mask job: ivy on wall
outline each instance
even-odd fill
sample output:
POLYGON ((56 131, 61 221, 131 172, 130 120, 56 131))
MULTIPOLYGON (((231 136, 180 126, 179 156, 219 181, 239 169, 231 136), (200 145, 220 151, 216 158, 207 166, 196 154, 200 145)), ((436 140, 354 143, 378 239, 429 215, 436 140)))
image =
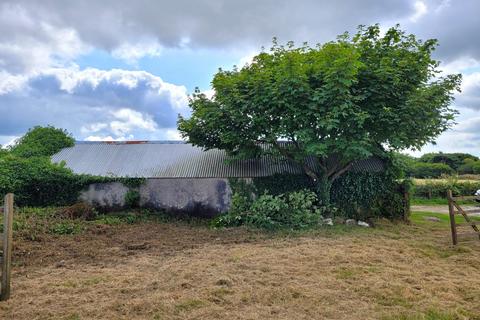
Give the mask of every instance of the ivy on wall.
MULTIPOLYGON (((392 172, 388 171, 384 172, 350 172, 343 175, 333 183, 331 191, 331 196, 332 204, 338 209, 337 213, 347 218, 362 219, 366 219, 376 217, 383 217, 395 220, 404 220, 408 219, 409 209, 409 200, 406 194, 409 190, 410 184, 409 180, 398 181, 392 172)), ((268 177, 254 178, 249 184, 240 179, 229 179, 230 185, 234 194, 237 193, 248 197, 252 194, 260 195, 266 193, 273 195, 285 194, 304 189, 315 191, 315 187, 311 181, 306 175, 280 174, 268 177)))

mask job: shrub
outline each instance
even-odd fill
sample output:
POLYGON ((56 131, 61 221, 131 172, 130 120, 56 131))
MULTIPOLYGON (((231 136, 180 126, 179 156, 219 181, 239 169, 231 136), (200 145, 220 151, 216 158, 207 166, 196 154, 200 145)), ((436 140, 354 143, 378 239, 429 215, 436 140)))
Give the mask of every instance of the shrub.
POLYGON ((443 175, 451 175, 455 173, 455 172, 451 167, 446 164, 440 163, 432 163, 416 162, 407 168, 407 173, 406 171, 407 176, 411 177, 420 178, 437 178, 443 175))
POLYGON ((135 208, 139 206, 140 199, 140 195, 139 191, 134 189, 130 189, 125 195, 125 206, 128 208, 135 208))
POLYGON ((303 190, 280 195, 264 194, 252 201, 239 193, 233 194, 231 210, 227 214, 219 216, 214 222, 215 226, 220 227, 244 225, 248 225, 269 230, 288 229, 304 229, 318 225, 321 218, 321 213, 320 209, 316 207, 317 198, 314 192, 303 190))

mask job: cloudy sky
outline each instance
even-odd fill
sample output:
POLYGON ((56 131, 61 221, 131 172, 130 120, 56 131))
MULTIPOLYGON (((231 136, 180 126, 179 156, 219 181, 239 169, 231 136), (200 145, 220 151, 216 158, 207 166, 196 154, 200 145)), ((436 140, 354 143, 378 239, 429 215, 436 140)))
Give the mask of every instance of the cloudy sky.
POLYGON ((480 17, 480 1, 476 0, 323 0, 228 0, 163 1, 91 0, 74 1, 52 0, 0 0, 0 144, 7 144, 33 126, 49 124, 68 129, 78 140, 147 139, 179 139, 175 124, 178 114, 189 116, 188 95, 197 87, 205 91, 210 90, 210 80, 219 67, 226 68, 244 64, 263 46, 269 46, 274 35, 283 41, 319 43, 331 40, 345 31, 355 31, 356 25, 380 23, 385 29, 399 22, 404 29, 423 38, 438 38, 441 44, 435 54, 445 73, 463 73, 462 93, 458 95, 454 105, 460 112, 456 126, 438 138, 437 146, 426 146, 422 151, 467 152, 480 155, 480 17))

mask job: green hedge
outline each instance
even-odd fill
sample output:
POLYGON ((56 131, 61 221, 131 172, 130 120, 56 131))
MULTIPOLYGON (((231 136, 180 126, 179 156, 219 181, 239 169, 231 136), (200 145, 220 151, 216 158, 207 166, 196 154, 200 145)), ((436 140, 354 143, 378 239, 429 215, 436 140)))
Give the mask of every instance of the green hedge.
POLYGON ((80 175, 75 175, 67 168, 62 165, 51 163, 49 158, 45 157, 40 157, 22 158, 10 155, 0 158, 0 196, 10 192, 15 194, 15 201, 18 206, 47 206, 66 205, 74 203, 77 199, 80 191, 88 184, 101 181, 104 179, 80 175))
POLYGON ((446 198, 448 188, 451 189, 454 195, 473 195, 476 191, 480 189, 480 181, 463 182, 453 181, 434 181, 430 182, 426 182, 421 184, 415 184, 413 188, 413 196, 419 198, 446 198))

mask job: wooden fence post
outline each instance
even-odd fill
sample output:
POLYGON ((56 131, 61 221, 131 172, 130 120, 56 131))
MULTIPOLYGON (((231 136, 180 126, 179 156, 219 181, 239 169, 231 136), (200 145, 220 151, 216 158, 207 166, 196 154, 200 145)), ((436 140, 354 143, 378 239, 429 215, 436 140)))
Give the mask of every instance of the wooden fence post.
POLYGON ((3 246, 1 282, 0 301, 4 301, 10 298, 10 294, 11 263, 12 254, 13 222, 13 206, 14 198, 13 194, 10 193, 5 196, 4 209, 3 232, 3 246))
POLYGON ((449 211, 450 223, 451 227, 452 239, 453 245, 457 245, 458 241, 457 236, 456 223, 455 218, 455 214, 453 202, 454 201, 452 193, 451 189, 447 190, 447 195, 449 211))
POLYGON ((410 201, 410 195, 408 191, 404 189, 404 220, 408 222, 411 214, 410 201))

